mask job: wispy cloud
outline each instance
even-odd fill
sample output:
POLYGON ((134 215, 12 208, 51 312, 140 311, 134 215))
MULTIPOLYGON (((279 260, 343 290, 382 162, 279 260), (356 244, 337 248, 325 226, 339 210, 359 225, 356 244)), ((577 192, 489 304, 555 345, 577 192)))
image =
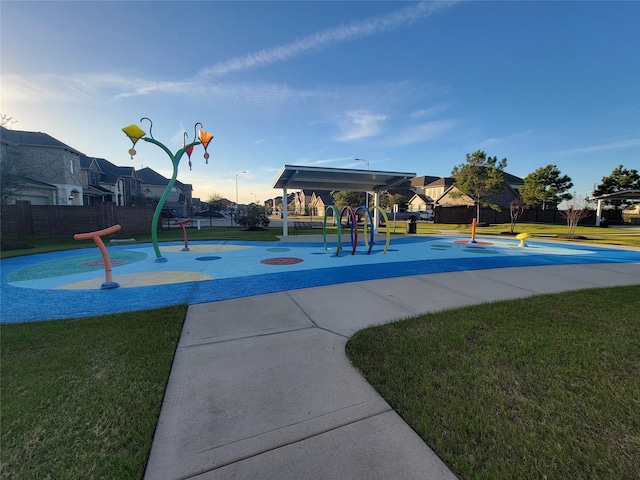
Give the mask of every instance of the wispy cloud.
POLYGON ((249 71, 274 64, 287 61, 305 54, 319 51, 346 42, 398 29, 414 22, 428 17, 435 12, 449 7, 459 2, 455 0, 446 1, 440 0, 429 2, 420 2, 388 14, 314 33, 285 44, 267 48, 241 56, 203 68, 193 78, 179 82, 151 82, 126 92, 120 93, 117 97, 124 97, 144 95, 157 91, 171 91, 177 88, 181 89, 188 85, 191 89, 196 85, 205 85, 212 80, 217 80, 234 73, 249 71))
POLYGON ((256 140, 251 143, 258 145, 263 143, 285 140, 290 137, 288 136, 290 135, 281 135, 277 136, 269 137, 264 137, 256 140))
POLYGON ((410 114, 411 118, 417 119, 419 118, 432 117, 440 114, 444 112, 448 107, 447 105, 442 104, 436 105, 428 108, 422 109, 415 111, 410 114))
POLYGON ((337 141, 351 141, 378 135, 382 130, 383 123, 388 119, 387 115, 374 113, 366 111, 350 111, 345 114, 345 116, 338 121, 338 125, 341 130, 341 134, 334 139, 337 141))
POLYGON ((629 140, 626 140, 604 144, 593 145, 579 148, 564 150, 555 153, 562 154, 575 154, 592 153, 603 152, 622 149, 629 148, 640 147, 640 139, 633 139, 629 140))
POLYGON ((203 69, 198 73, 198 77, 207 79, 223 77, 232 73, 251 70, 276 63, 283 62, 307 53, 321 50, 345 42, 398 29, 413 22, 427 17, 436 11, 450 6, 459 2, 453 1, 434 1, 432 2, 420 2, 388 14, 314 33, 286 44, 264 49, 242 56, 231 59, 203 69))
POLYGON ((311 166, 319 166, 323 165, 340 163, 341 164, 347 161, 354 160, 350 157, 343 157, 325 158, 317 159, 313 160, 307 157, 303 158, 297 159, 295 163, 300 165, 311 166))
POLYGON ((479 148, 487 148, 506 143, 511 142, 515 140, 520 140, 531 135, 534 131, 529 129, 524 131, 501 137, 491 137, 481 141, 478 145, 479 148))
POLYGON ((390 146, 400 146, 418 143, 434 139, 442 135, 455 127, 459 123, 455 120, 442 120, 423 123, 418 125, 411 126, 397 133, 393 136, 385 143, 390 146))
POLYGON ((286 86, 266 83, 262 84, 236 82, 220 83, 221 78, 235 73, 253 70, 280 62, 285 62, 300 56, 323 50, 336 45, 398 29, 425 18, 438 11, 449 7, 459 2, 453 1, 420 2, 387 14, 313 33, 288 43, 264 49, 206 67, 190 78, 176 81, 161 81, 114 74, 91 74, 75 72, 71 75, 32 75, 28 77, 17 75, 1 75, 4 100, 25 102, 50 101, 75 101, 100 98, 120 99, 147 95, 157 92, 162 92, 182 95, 240 99, 247 102, 265 103, 271 105, 282 100, 318 94, 315 92, 293 91, 286 86))

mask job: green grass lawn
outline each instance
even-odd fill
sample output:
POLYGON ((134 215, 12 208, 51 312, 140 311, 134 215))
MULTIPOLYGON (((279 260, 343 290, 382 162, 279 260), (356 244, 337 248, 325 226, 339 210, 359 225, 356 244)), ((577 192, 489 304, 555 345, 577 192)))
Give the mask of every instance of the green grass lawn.
POLYGON ((347 351, 352 362, 390 404, 459 477, 466 479, 536 479, 550 478, 637 479, 640 471, 640 314, 639 306, 640 286, 632 286, 555 294, 475 306, 428 315, 359 332, 348 342, 347 351))
POLYGON ((0 478, 13 479, 140 479, 143 475, 174 353, 186 313, 186 305, 155 310, 77 319, 1 325, 0 377, 2 382, 0 417, 1 421, 0 478))

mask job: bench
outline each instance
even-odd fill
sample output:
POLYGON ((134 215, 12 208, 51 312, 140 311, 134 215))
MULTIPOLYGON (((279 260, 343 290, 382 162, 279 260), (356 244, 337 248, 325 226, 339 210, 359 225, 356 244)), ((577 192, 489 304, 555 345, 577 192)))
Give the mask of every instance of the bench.
POLYGON ((298 235, 298 230, 305 230, 318 228, 322 228, 322 225, 316 224, 312 222, 308 221, 294 221, 294 235, 298 235))

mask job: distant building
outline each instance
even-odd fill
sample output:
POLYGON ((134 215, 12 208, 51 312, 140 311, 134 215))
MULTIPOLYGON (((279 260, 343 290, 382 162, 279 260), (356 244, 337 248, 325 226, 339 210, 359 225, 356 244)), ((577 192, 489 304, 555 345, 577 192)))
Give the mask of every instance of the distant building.
POLYGON ((113 203, 117 206, 130 206, 134 204, 134 196, 141 194, 141 184, 134 167, 120 167, 102 158, 87 157, 83 155, 81 159, 81 167, 83 172, 84 200, 84 205, 92 205, 106 203, 113 203))
MULTIPOLYGON (((176 181, 165 202, 165 207, 177 209, 179 216, 188 216, 193 214, 193 203, 192 196, 193 188, 191 184, 185 184, 177 180, 176 181)), ((170 180, 150 168, 147 167, 136 171, 137 176, 140 180, 140 186, 142 194, 147 197, 159 200, 168 186, 170 180)))
POLYGON ((44 133, 12 130, 0 126, 0 159, 2 167, 1 177, 2 185, 2 203, 9 204, 26 201, 34 205, 83 205, 83 192, 81 162, 82 153, 44 133))

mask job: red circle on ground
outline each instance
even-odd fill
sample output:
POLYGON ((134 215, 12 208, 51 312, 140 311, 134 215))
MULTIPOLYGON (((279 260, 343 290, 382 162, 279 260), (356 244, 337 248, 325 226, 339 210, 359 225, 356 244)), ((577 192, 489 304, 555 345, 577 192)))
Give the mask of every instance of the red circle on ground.
POLYGON ((274 258, 263 259, 260 263, 270 265, 290 265, 300 263, 304 260, 299 258, 293 257, 276 257, 274 258))

